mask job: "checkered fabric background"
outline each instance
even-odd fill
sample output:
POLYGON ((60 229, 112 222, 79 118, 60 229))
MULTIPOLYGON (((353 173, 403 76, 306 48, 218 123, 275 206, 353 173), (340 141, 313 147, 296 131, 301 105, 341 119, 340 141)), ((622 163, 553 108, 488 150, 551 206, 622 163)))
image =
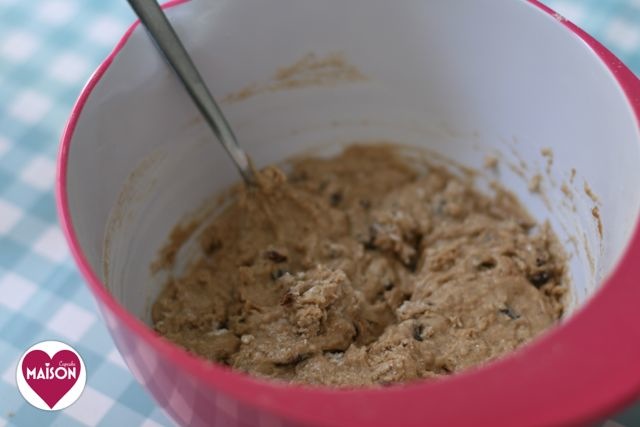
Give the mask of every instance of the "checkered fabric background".
MULTIPOLYGON (((96 305, 70 257, 56 218, 53 189, 59 137, 74 101, 91 72, 107 54, 134 17, 123 0, 0 0, 0 426, 78 426, 144 426, 171 425, 170 421, 132 377, 120 357, 97 311, 96 305), (22 352, 36 342, 57 338, 74 346, 84 358, 88 374, 87 386, 81 398, 67 409, 57 412, 40 411, 27 404, 18 393, 15 383, 15 366, 22 352)), ((640 73, 640 0, 546 0, 547 4, 580 25, 610 48, 636 71, 640 73)), ((607 426, 640 426, 640 405, 631 408, 606 422, 607 426)))

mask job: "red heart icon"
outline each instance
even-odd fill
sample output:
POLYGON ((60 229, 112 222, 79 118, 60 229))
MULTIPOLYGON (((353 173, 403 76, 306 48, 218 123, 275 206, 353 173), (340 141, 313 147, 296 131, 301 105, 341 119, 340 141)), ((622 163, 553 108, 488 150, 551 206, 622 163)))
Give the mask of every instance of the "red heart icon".
POLYGON ((26 354, 23 360, 22 367, 22 373, 26 381, 35 393, 43 399, 50 408, 53 408, 67 393, 71 389, 78 379, 81 369, 81 365, 78 357, 72 352, 68 350, 63 350, 59 351, 51 358, 48 354, 41 350, 34 350, 26 354))

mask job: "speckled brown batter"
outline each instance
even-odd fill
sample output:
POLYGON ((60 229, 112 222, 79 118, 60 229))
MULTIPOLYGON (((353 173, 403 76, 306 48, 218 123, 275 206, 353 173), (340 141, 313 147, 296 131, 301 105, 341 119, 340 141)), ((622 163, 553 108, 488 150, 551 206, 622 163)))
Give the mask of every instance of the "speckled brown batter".
POLYGON ((239 189, 233 202, 199 236, 203 257, 195 261, 182 277, 172 278, 153 306, 152 315, 155 328, 162 335, 204 358, 264 377, 304 383, 349 386, 384 384, 449 374, 492 359, 518 347, 558 321, 563 311, 565 261, 548 225, 536 226, 514 197, 498 188, 492 198, 476 192, 471 183, 436 167, 420 173, 389 146, 352 146, 333 159, 308 158, 296 161, 288 178, 274 166, 262 171, 260 189, 239 189))

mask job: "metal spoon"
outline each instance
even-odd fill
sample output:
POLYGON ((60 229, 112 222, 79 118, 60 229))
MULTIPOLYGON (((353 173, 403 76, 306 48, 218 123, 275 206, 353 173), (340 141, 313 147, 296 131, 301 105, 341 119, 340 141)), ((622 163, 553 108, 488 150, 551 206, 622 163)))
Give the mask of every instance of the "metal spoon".
POLYGON ((206 85, 190 57, 163 11, 155 0, 127 0, 156 44, 158 48, 172 67, 201 113, 216 136, 232 159, 246 183, 252 186, 256 181, 251 160, 245 151, 240 148, 230 126, 206 85))

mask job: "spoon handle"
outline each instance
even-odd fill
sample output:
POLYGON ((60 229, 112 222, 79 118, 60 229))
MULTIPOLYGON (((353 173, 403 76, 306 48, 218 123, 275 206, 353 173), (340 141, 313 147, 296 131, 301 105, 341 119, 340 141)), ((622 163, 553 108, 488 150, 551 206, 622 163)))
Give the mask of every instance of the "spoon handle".
POLYGON ((239 146, 235 136, 230 126, 210 92, 192 60, 163 11, 155 0, 128 0, 130 5, 154 41, 181 81, 194 102, 214 133, 227 151, 247 184, 255 184, 255 178, 251 162, 248 156, 239 146))

